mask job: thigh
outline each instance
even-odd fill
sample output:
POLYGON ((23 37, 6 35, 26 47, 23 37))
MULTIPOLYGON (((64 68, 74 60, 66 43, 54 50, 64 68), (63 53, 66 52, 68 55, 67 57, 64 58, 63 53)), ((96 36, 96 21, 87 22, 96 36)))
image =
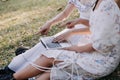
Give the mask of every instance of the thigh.
POLYGON ((30 61, 32 60, 36 60, 34 59, 38 58, 38 56, 40 56, 42 52, 44 52, 46 50, 44 46, 43 46, 41 42, 40 42, 35 45, 35 46, 28 50, 23 54, 20 54, 30 61))
POLYGON ((44 72, 44 73, 38 76, 36 80, 50 80, 50 73, 48 72, 44 72))
MULTIPOLYGON (((17 79, 21 80, 29 78, 35 76, 39 74, 42 74, 44 71, 45 66, 47 68, 51 66, 54 59, 52 58, 48 58, 42 55, 43 56, 41 56, 37 59, 36 60, 34 63, 28 65, 24 68, 23 69, 18 71, 14 74, 14 78, 17 79), (38 67, 34 66, 36 65, 40 67, 38 67), (44 68, 43 69, 43 67, 44 67, 44 68)), ((46 70, 45 69, 45 71, 46 71, 46 70)))

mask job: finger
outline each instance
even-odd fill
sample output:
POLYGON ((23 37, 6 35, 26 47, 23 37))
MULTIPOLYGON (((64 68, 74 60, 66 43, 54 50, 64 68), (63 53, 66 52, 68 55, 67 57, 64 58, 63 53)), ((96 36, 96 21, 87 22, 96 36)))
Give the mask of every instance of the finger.
POLYGON ((58 42, 60 43, 61 42, 65 42, 65 39, 61 38, 63 39, 59 39, 58 42))
POLYGON ((52 42, 57 42, 63 38, 60 34, 59 36, 58 36, 52 40, 54 41, 52 42))
POLYGON ((63 39, 59 41, 59 43, 63 42, 67 42, 67 40, 63 39))
POLYGON ((58 42, 58 38, 54 38, 52 42, 58 42))
POLYGON ((66 23, 64 23, 60 25, 59 28, 65 27, 66 25, 66 23))
POLYGON ((41 33, 39 31, 35 33, 35 35, 39 35, 41 33))
POLYGON ((61 37, 60 35, 57 41, 60 43, 60 42, 64 42, 65 40, 64 36, 61 35, 61 37))
POLYGON ((67 28, 73 28, 75 26, 76 22, 70 22, 72 23, 68 25, 67 28))
POLYGON ((58 42, 59 43, 63 41, 63 39, 59 38, 54 41, 52 42, 58 42))
POLYGON ((49 30, 45 31, 42 33, 45 35, 47 35, 48 31, 49 30))
POLYGON ((44 29, 39 32, 43 35, 46 35, 47 34, 49 30, 48 29, 44 29))
POLYGON ((68 21, 67 23, 66 21, 66 25, 70 24, 71 22, 72 21, 68 21))
POLYGON ((71 24, 70 20, 69 22, 64 23, 59 26, 61 27, 66 27, 66 26, 71 24))
POLYGON ((41 34, 41 30, 40 30, 36 33, 35 34, 37 35, 41 34))
POLYGON ((68 25, 67 24, 67 28, 73 28, 75 26, 72 24, 68 25))
POLYGON ((67 26, 68 29, 70 29, 74 27, 75 26, 67 26))

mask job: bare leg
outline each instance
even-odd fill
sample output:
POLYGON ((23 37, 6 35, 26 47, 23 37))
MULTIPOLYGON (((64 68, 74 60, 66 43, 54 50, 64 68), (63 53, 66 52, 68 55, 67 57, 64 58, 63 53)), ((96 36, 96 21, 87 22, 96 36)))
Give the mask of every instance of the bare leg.
POLYGON ((38 80, 50 80, 50 73, 48 72, 46 72, 42 74, 39 76, 40 77, 36 79, 38 80))
MULTIPOLYGON (((23 80, 37 75, 43 73, 43 72, 35 68, 31 65, 28 65, 27 67, 22 70, 21 70, 17 72, 13 75, 16 80, 23 80)), ((52 66, 52 63, 54 59, 52 58, 47 58, 47 57, 42 55, 42 56, 39 57, 34 63, 41 66, 48 67, 52 66)))

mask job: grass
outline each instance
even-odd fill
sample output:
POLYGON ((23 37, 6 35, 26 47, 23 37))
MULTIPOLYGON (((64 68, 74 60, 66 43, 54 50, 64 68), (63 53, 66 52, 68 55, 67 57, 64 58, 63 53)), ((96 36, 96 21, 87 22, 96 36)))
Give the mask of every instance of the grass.
MULTIPOLYGON (((9 63, 14 56, 14 52, 17 47, 22 46, 26 46, 31 47, 36 44, 39 40, 38 40, 40 36, 35 34, 38 30, 45 22, 46 21, 61 11, 59 11, 58 10, 60 7, 62 11, 63 7, 64 9, 64 5, 66 5, 66 1, 52 0, 23 0, 9 0, 4 2, 0 1, 0 67, 9 63)), ((55 28, 54 29, 58 29, 53 31, 51 31, 53 32, 48 34, 51 35, 55 34, 55 31, 57 32, 58 30, 59 29, 55 28)), ((57 26, 56 24, 55 26, 57 26)))
MULTIPOLYGON (((67 0, 12 0, 4 1, 0 0, 0 67, 2 67, 8 64, 10 64, 9 63, 15 55, 14 54, 15 49, 19 47, 20 46, 31 47, 35 45, 35 44, 39 42, 39 39, 40 35, 35 35, 35 34, 42 25, 48 20, 57 14, 64 9, 65 5, 67 4, 67 0)), ((120 80, 120 71, 119 66, 114 73, 109 76, 105 78, 100 79, 102 80, 120 80)), ((60 31, 62 29, 60 29, 55 26, 58 26, 59 24, 55 25, 54 26, 50 33, 46 36, 48 36, 52 35, 60 31)), ((75 10, 69 19, 72 19, 78 17, 78 15, 75 10)))

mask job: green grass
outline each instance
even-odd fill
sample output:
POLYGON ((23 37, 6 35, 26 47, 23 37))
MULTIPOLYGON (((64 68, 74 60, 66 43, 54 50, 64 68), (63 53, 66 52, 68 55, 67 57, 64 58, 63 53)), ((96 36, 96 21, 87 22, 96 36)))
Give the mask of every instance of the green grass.
MULTIPOLYGON (((39 39, 40 35, 35 35, 35 34, 38 30, 46 21, 50 19, 64 9, 65 5, 67 4, 67 0, 9 0, 4 2, 0 0, 0 67, 2 67, 8 64, 10 64, 9 63, 15 55, 14 54, 15 49, 19 47, 20 46, 31 47, 35 45, 35 44, 39 42, 39 39)), ((120 71, 119 66, 116 71, 111 75, 105 78, 100 79, 102 80, 120 80, 120 71)), ((54 26, 50 33, 46 36, 49 36, 54 34, 60 31, 62 29, 57 28, 56 26, 60 25, 58 24, 54 26)), ((78 13, 75 11, 69 19, 72 19, 78 17, 78 13)))
MULTIPOLYGON (((49 19, 53 17, 55 15, 61 11, 58 11, 59 8, 64 9, 65 4, 66 6, 66 1, 60 0, 62 1, 56 0, 22 0, 9 0, 5 2, 0 1, 0 67, 9 63, 14 56, 14 52, 17 47, 22 46, 26 46, 31 47, 36 44, 39 40, 38 40, 40 36, 39 35, 35 35, 40 27, 41 26, 49 19)), ((53 32, 48 34, 51 35, 52 35, 56 33, 59 29, 55 28, 53 28, 58 30, 51 31, 53 32)), ((56 24, 55 26, 57 26, 56 24)))

